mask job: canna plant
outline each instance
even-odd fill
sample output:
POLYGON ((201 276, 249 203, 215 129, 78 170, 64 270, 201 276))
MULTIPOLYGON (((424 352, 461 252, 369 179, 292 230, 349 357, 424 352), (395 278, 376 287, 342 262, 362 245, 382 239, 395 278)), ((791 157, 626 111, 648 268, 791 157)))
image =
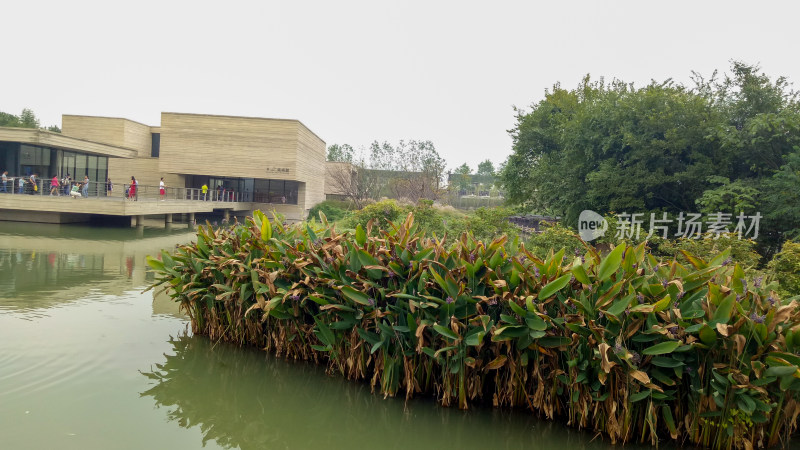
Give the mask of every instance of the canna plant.
POLYGON ((800 404, 800 309, 795 301, 782 301, 762 279, 746 280, 743 270, 723 252, 707 262, 684 252, 688 265, 672 260, 661 261, 648 253, 645 244, 617 246, 604 256, 587 244, 582 252, 551 251, 543 260, 503 236, 486 243, 465 233, 453 241, 422 237, 415 229, 413 215, 380 230, 371 222, 351 233, 338 234, 321 213, 321 223, 286 226, 256 211, 252 218, 226 229, 198 227, 197 242, 147 260, 157 274, 155 286, 164 285, 190 317, 193 332, 215 340, 255 346, 284 357, 314 361, 349 379, 365 381, 385 396, 431 395, 443 404, 467 408, 472 401, 527 409, 541 416, 604 434, 612 443, 647 442, 656 445, 661 437, 711 448, 763 448, 786 443, 796 430, 800 404))

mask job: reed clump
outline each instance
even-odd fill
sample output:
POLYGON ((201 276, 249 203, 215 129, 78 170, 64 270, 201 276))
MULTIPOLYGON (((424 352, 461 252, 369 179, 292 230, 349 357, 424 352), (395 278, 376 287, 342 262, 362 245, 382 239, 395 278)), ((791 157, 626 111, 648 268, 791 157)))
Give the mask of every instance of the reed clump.
POLYGON ((321 223, 285 226, 257 211, 254 217, 226 229, 198 228, 197 242, 148 260, 157 273, 156 285, 165 284, 190 317, 193 333, 241 345, 254 345, 283 357, 314 361, 347 378, 365 381, 384 396, 430 394, 443 404, 467 408, 472 401, 527 409, 546 418, 565 420, 568 425, 601 433, 613 443, 646 442, 657 444, 661 438, 713 448, 761 448, 788 443, 800 413, 800 309, 796 300, 781 300, 764 279, 746 280, 743 270, 723 252, 707 262, 684 253, 690 264, 660 260, 647 253, 645 245, 619 245, 604 256, 587 244, 585 251, 565 256, 564 249, 541 259, 502 236, 486 244, 465 233, 449 244, 443 239, 428 239, 415 232, 413 215, 379 230, 371 224, 340 235, 321 214, 321 223))

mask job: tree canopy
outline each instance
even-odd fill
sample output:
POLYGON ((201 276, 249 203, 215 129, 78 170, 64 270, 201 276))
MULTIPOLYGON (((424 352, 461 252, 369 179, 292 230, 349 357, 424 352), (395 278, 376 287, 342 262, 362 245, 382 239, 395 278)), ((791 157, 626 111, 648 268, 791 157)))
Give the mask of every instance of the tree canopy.
MULTIPOLYGON (((564 217, 569 224, 575 224, 582 209, 591 209, 602 214, 613 212, 688 212, 719 208, 737 208, 761 211, 765 218, 766 239, 795 234, 800 227, 800 202, 788 198, 798 191, 796 170, 800 168, 800 110, 795 93, 785 78, 771 79, 756 66, 733 61, 729 74, 720 76, 715 72, 708 80, 694 73, 692 86, 687 86, 668 80, 639 87, 620 81, 593 80, 587 75, 575 89, 567 90, 557 84, 528 110, 517 109, 516 126, 511 130, 513 150, 500 174, 507 198, 530 209, 553 212, 564 217)), ((725 210, 735 214, 741 211, 725 210)))
POLYGON ((56 125, 52 125, 45 128, 40 126, 40 122, 39 120, 31 109, 24 108, 19 116, 4 112, 0 112, 0 127, 38 128, 40 128, 55 132, 61 132, 60 128, 56 125))

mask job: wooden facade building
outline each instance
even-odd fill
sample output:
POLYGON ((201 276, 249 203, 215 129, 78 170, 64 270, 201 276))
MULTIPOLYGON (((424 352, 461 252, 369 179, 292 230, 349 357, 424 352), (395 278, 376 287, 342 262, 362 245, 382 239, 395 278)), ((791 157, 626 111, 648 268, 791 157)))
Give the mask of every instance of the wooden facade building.
POLYGON ((62 135, 108 144, 132 150, 134 157, 108 159, 108 177, 118 185, 129 182, 131 176, 135 176, 141 186, 157 186, 162 176, 168 187, 199 188, 205 184, 210 191, 236 192, 240 201, 253 203, 255 208, 270 210, 272 204, 292 221, 306 218, 309 209, 325 199, 325 170, 326 148, 324 141, 298 120, 241 117, 163 112, 160 126, 150 126, 126 119, 75 115, 64 115, 62 121, 62 135))

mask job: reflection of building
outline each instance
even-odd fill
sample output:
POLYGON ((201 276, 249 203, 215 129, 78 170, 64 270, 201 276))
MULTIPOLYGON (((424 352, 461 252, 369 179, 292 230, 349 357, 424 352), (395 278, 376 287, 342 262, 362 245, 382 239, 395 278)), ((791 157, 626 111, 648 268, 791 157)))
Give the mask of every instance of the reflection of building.
MULTIPOLYGON (((0 222, 0 298, 5 309, 32 309, 47 308, 93 295, 119 295, 126 290, 140 290, 154 281, 149 278, 145 261, 148 255, 158 256, 161 250, 189 242, 197 236, 191 231, 173 232, 162 230, 149 230, 146 238, 137 237, 135 230, 115 228, 98 228, 29 224, 22 228, 16 224, 0 222)), ((176 307, 170 299, 155 295, 159 292, 154 290, 153 305, 154 314, 177 314, 176 307)))
POLYGON ((298 120, 271 119, 171 113, 161 113, 161 126, 153 127, 121 118, 63 115, 62 128, 65 135, 111 144, 131 149, 135 152, 134 158, 110 160, 108 168, 109 176, 118 183, 124 183, 134 175, 142 186, 157 186, 163 176, 167 186, 199 188, 206 184, 211 192, 235 192, 239 201, 280 205, 277 209, 287 215, 304 217, 308 209, 324 199, 325 143, 298 120))

